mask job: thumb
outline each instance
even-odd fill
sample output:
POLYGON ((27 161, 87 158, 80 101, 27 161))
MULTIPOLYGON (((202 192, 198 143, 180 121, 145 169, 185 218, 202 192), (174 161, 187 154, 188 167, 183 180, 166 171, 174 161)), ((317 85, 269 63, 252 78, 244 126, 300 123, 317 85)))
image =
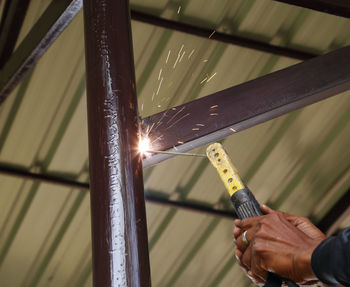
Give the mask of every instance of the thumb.
POLYGON ((262 204, 260 207, 263 213, 266 214, 277 213, 281 215, 287 220, 291 223, 296 226, 302 224, 303 222, 301 218, 296 216, 291 215, 283 212, 274 210, 267 206, 268 205, 262 204))
POLYGON ((265 204, 261 204, 260 207, 261 211, 265 214, 268 214, 276 212, 276 211, 272 209, 266 205, 265 204))

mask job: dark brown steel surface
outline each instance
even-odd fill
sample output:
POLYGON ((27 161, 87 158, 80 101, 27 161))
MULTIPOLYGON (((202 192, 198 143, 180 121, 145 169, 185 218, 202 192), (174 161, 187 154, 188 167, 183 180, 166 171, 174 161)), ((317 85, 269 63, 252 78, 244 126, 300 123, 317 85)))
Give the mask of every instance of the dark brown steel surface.
POLYGON ((62 0, 58 1, 53 1, 44 12, 30 31, 18 47, 7 61, 0 72, 0 104, 5 100, 8 95, 16 86, 24 76, 36 63, 44 53, 62 32, 80 10, 82 6, 82 0, 62 0))
MULTIPOLYGON (((175 146, 179 152, 184 152, 196 148, 258 124, 350 89, 350 46, 304 62, 239 85, 173 108, 146 118, 142 120, 144 131, 152 129, 148 135, 153 143, 151 149, 158 150, 171 150, 175 146)), ((167 155, 153 155, 144 160, 144 167, 152 165, 171 157, 167 155)))
POLYGON ((132 44, 129 9, 127 0, 84 0, 85 41, 86 53, 88 120, 91 199, 93 262, 93 282, 95 287, 124 286, 132 286, 145 287, 150 286, 150 278, 147 231, 143 185, 142 164, 138 149, 138 119, 132 44))
POLYGON ((225 43, 256 50, 301 60, 305 60, 309 59, 318 55, 286 47, 278 46, 241 36, 222 33, 217 31, 213 35, 213 29, 209 29, 197 26, 187 23, 180 22, 163 18, 133 10, 132 9, 131 14, 132 19, 138 21, 149 24, 193 35, 206 38, 206 39, 219 41, 225 43), (211 35, 209 39, 208 37, 211 35))
POLYGON ((0 70, 4 64, 10 56, 14 48, 24 19, 27 11, 28 6, 30 2, 29 0, 7 0, 4 5, 0 26, 0 70))
POLYGON ((348 18, 350 18, 350 1, 348 0, 273 0, 276 1, 282 2, 315 10, 331 14, 348 18))

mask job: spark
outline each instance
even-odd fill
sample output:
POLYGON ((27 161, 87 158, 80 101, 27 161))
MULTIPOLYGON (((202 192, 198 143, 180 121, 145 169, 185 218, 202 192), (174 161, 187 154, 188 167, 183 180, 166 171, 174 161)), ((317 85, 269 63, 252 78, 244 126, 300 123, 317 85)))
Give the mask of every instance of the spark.
POLYGON ((180 57, 180 55, 178 55, 176 60, 173 66, 173 68, 174 70, 176 66, 180 57))
POLYGON ((165 102, 169 100, 171 97, 170 96, 166 98, 162 98, 161 102, 165 102))
POLYGON ((167 114, 167 110, 166 112, 164 112, 162 116, 157 123, 156 128, 155 126, 156 130, 162 123, 162 121, 167 114))
POLYGON ((180 58, 182 50, 183 50, 184 46, 184 45, 183 43, 178 53, 178 54, 177 58, 173 66, 174 70, 180 58))
POLYGON ((196 126, 199 126, 204 127, 206 125, 202 124, 196 124, 196 126))
POLYGON ((158 80, 160 80, 160 77, 162 73, 162 68, 161 68, 158 76, 158 80))
POLYGON ((179 122, 191 114, 189 113, 188 113, 176 121, 171 125, 166 128, 168 129, 175 125, 179 122))
POLYGON ((182 141, 178 141, 179 144, 184 144, 184 142, 182 141))
POLYGON ((142 155, 143 154, 148 150, 150 149, 150 139, 147 137, 140 137, 139 142, 139 151, 142 155))
POLYGON ((193 131, 199 131, 199 128, 192 128, 193 131))
POLYGON ((157 141, 163 138, 163 135, 162 135, 158 137, 153 141, 152 140, 152 144, 153 144, 157 141))
POLYGON ((148 134, 149 134, 153 128, 155 124, 154 122, 149 129, 149 125, 147 129, 148 131, 145 132, 148 134))
POLYGON ((210 107, 210 109, 214 109, 218 107, 218 105, 214 105, 210 107))
POLYGON ((176 146, 173 146, 173 147, 177 152, 178 148, 177 150, 176 146))
POLYGON ((178 53, 180 55, 184 47, 184 45, 183 43, 178 53))
POLYGON ((237 132, 235 129, 231 128, 230 129, 231 131, 236 132, 237 132))
POLYGON ((195 51, 195 49, 193 49, 189 55, 188 58, 189 60, 195 51))
POLYGON ((178 54, 182 54, 181 53, 184 47, 184 45, 183 43, 178 53, 178 54))
POLYGON ((211 113, 210 116, 217 116, 219 114, 217 113, 211 113))
POLYGON ((171 51, 170 49, 168 52, 168 54, 166 60, 166 65, 168 62, 171 51))
POLYGON ((217 73, 216 72, 206 81, 209 82, 217 73))
POLYGON ((208 59, 204 59, 206 60, 203 60, 203 62, 208 62, 208 59))
MULTIPOLYGON (((186 108, 184 107, 183 107, 169 119, 167 123, 168 124, 181 112, 186 108)), ((176 110, 176 108, 173 108, 173 110, 176 110)))
POLYGON ((158 87, 158 89, 156 93, 156 95, 158 95, 163 81, 163 77, 162 77, 158 87))
POLYGON ((199 83, 202 84, 205 82, 206 82, 208 77, 207 76, 199 83))
POLYGON ((177 14, 179 14, 181 10, 181 6, 179 6, 178 9, 177 14))
POLYGON ((210 34, 209 39, 213 36, 216 31, 215 30, 210 34))
POLYGON ((173 106, 172 110, 176 110, 175 106, 174 108, 173 106))
POLYGON ((161 105, 159 104, 156 106, 159 108, 161 108, 161 105))
POLYGON ((181 56, 179 60, 179 62, 180 64, 182 60, 184 55, 186 52, 187 51, 184 51, 181 56))

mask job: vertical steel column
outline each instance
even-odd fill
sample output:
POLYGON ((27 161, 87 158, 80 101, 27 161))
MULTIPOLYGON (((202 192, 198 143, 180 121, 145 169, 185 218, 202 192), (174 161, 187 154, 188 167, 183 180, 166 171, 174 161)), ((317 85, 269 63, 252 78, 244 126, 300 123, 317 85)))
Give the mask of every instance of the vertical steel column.
POLYGON ((90 170, 92 231, 93 263, 93 278, 94 286, 102 287, 117 286, 150 286, 150 278, 147 233, 143 187, 142 164, 137 150, 138 142, 138 122, 130 18, 128 0, 84 0, 85 37, 86 53, 88 118, 90 170))

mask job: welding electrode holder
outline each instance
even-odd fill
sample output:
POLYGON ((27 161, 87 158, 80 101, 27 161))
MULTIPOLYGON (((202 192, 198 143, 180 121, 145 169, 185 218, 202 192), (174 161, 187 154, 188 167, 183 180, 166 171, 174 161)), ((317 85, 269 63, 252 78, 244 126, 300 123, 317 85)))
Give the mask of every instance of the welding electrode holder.
MULTIPOLYGON (((240 177, 237 170, 232 163, 230 158, 220 143, 213 143, 207 147, 207 156, 210 161, 217 171, 229 194, 238 218, 242 219, 259 216, 263 215, 259 204, 250 190, 243 182, 240 177)), ((266 280, 265 287, 279 287, 284 284, 290 287, 299 286, 289 279, 283 278, 278 275, 269 272, 266 280)))

